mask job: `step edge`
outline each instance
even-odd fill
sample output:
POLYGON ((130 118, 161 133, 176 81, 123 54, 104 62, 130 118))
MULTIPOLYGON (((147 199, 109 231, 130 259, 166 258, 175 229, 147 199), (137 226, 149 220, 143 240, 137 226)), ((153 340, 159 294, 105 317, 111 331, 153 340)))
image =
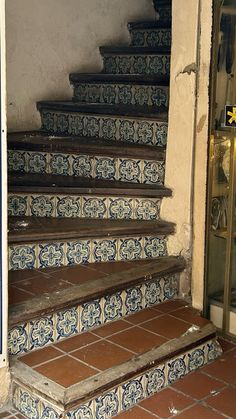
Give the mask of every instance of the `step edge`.
POLYGON ((155 29, 160 30, 162 29, 171 30, 171 27, 170 22, 164 22, 157 20, 147 20, 145 21, 132 21, 128 22, 127 27, 128 25, 128 30, 132 31, 139 30, 145 30, 151 29, 149 30, 155 29))
POLYGON ((124 46, 100 46, 99 50, 102 56, 109 55, 147 55, 145 56, 152 55, 166 55, 170 56, 171 54, 171 48, 163 47, 146 47, 124 46))
POLYGON ((78 83, 82 83, 91 84, 95 83, 104 84, 127 84, 142 85, 153 86, 151 85, 157 86, 159 85, 164 88, 169 89, 170 78, 166 76, 167 77, 158 78, 160 77, 156 76, 151 79, 151 76, 145 75, 136 80, 131 80, 134 79, 136 75, 128 74, 123 77, 121 77, 125 75, 113 74, 107 74, 105 79, 105 73, 70 73, 69 78, 71 84, 78 83), (91 78, 94 77, 94 79, 91 78))
POLYGON ((141 374, 168 360, 173 358, 203 343, 216 337, 216 329, 212 324, 208 324, 200 329, 200 330, 184 336, 181 336, 147 352, 108 370, 103 372, 98 375, 98 381, 94 382, 94 378, 88 379, 82 382, 83 386, 79 383, 72 386, 68 389, 64 389, 59 385, 46 380, 49 385, 45 386, 45 378, 31 368, 23 364, 17 360, 12 362, 11 371, 14 381, 24 385, 32 391, 37 391, 43 397, 52 402, 56 400, 64 407, 64 412, 86 402, 94 398, 99 394, 125 382, 132 377, 136 377, 141 374), (29 374, 34 378, 33 382, 34 384, 33 389, 29 385, 29 374), (115 376, 111 380, 111 370, 115 376))
MULTIPOLYGON (((106 295, 111 295, 114 293, 133 286, 138 285, 146 281, 145 275, 145 271, 147 271, 147 276, 150 275, 150 270, 154 263, 157 263, 158 261, 150 261, 150 265, 143 267, 139 267, 139 272, 135 275, 136 268, 128 269, 121 274, 114 274, 106 275, 98 280, 89 281, 89 284, 76 285, 67 290, 62 290, 59 295, 55 292, 50 294, 53 298, 49 299, 45 297, 35 297, 26 302, 10 306, 9 319, 9 326, 14 327, 22 323, 39 318, 37 317, 51 314, 62 309, 68 308, 83 304, 89 300, 101 298, 106 292, 106 295), (129 272, 129 280, 123 279, 124 273, 129 272), (105 283, 103 287, 100 285, 103 281, 105 283), (26 307, 27 305, 27 314, 25 314, 26 307), (94 289, 99 289, 99 291, 94 291, 94 289), (73 295, 71 295, 72 289, 73 291, 73 295), (82 296, 82 291, 85 294, 82 296), (53 299, 56 301, 53 303, 53 299)), ((157 272, 153 266, 153 277, 157 278, 179 273, 185 269, 186 264, 183 258, 175 257, 165 257, 159 261, 167 265, 172 264, 171 266, 165 266, 157 272)), ((148 280, 152 280, 152 278, 148 278, 148 280)))

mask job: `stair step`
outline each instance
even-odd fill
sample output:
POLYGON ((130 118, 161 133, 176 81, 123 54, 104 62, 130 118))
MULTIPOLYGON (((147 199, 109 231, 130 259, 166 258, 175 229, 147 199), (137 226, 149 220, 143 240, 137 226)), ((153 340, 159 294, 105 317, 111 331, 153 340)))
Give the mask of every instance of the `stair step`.
POLYGON ((81 82, 90 83, 94 82, 110 84, 110 83, 117 84, 145 85, 155 85, 153 86, 159 85, 169 87, 169 77, 161 75, 125 74, 115 74, 93 73, 71 73, 70 76, 70 83, 77 83, 81 82))
POLYGON ((135 311, 139 311, 146 307, 150 307, 161 302, 177 297, 179 285, 178 275, 185 267, 184 261, 176 257, 165 257, 159 259, 140 261, 130 261, 99 263, 78 266, 62 267, 9 272, 10 312, 9 316, 10 334, 9 346, 11 354, 16 354, 48 345, 52 341, 57 341, 95 327, 104 323, 119 319, 135 311), (28 331, 38 322, 46 321, 50 318, 52 319, 50 339, 45 335, 38 344, 29 337, 33 334, 28 331), (11 338, 21 330, 23 331, 26 338, 24 345, 20 345, 11 338), (62 330, 59 326, 61 317, 69 317, 74 312, 73 319, 62 330), (98 308, 90 320, 85 316, 93 306, 98 308))
POLYGON ((166 22, 170 24, 171 23, 172 15, 172 0, 154 0, 154 5, 156 12, 157 10, 159 21, 161 21, 162 23, 166 22))
POLYGON ((123 107, 112 105, 94 104, 84 105, 72 102, 53 101, 55 102, 38 102, 38 108, 41 114, 42 124, 42 129, 47 132, 62 135, 73 135, 88 137, 101 137, 108 140, 121 141, 149 145, 162 146, 166 144, 167 134, 167 113, 154 108, 146 107, 123 107))
POLYGON ((134 314, 121 321, 104 326, 76 338, 71 338, 50 346, 50 350, 40 349, 35 353, 24 355, 12 363, 13 386, 13 399, 14 407, 29 418, 36 417, 51 417, 55 418, 66 417, 108 418, 127 410, 145 398, 150 396, 221 355, 222 351, 217 341, 215 329, 211 323, 199 317, 184 301, 179 301, 179 308, 176 303, 171 310, 169 303, 164 303, 149 309, 144 310, 141 316, 134 314), (199 329, 189 334, 192 319, 196 319, 196 324, 200 324, 199 329), (27 406, 31 406, 30 412, 27 406))
MULTIPOLYGON (((151 160, 145 160, 145 153, 150 154, 150 147, 134 147, 136 153, 140 158, 133 158, 121 156, 117 157, 118 152, 126 154, 132 153, 132 143, 127 150, 122 152, 122 147, 114 147, 115 151, 113 155, 113 148, 111 142, 92 139, 88 139, 88 144, 84 143, 86 139, 81 139, 81 147, 79 140, 69 139, 61 139, 34 135, 34 142, 30 138, 21 138, 17 141, 8 143, 8 170, 16 172, 33 173, 49 174, 80 177, 86 177, 92 179, 102 179, 106 180, 136 183, 145 183, 149 184, 153 183, 160 184, 164 184, 164 173, 165 169, 164 160, 165 153, 159 149, 155 150, 152 156, 151 160), (158 157, 158 162, 152 159, 158 157), (87 149, 90 154, 86 153, 87 149)), ((125 150, 125 144, 122 144, 125 150)))
POLYGON ((146 22, 132 22, 128 24, 128 28, 131 34, 131 45, 138 47, 153 47, 157 48, 162 47, 171 48, 171 29, 169 23, 167 22, 162 23, 158 21, 148 21, 146 22))
POLYGON ((104 64, 104 68, 103 72, 107 74, 144 74, 165 76, 169 77, 170 69, 170 50, 165 47, 152 48, 148 47, 134 47, 101 47, 100 51, 103 57, 104 64))

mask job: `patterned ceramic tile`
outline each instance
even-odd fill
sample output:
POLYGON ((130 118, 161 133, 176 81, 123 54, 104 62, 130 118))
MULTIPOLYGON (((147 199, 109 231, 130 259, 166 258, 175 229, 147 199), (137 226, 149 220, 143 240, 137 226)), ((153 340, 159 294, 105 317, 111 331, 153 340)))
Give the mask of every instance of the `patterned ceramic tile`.
POLYGON ((145 29, 141 30, 135 30, 131 31, 132 44, 133 46, 142 47, 170 47, 171 45, 171 33, 170 29, 145 29))
POLYGON ((130 182, 141 183, 141 173, 142 169, 140 160, 128 159, 119 159, 118 164, 118 169, 117 180, 125 181, 126 182, 130 182))
POLYGON ((132 199, 126 198, 120 198, 114 197, 116 198, 108 198, 108 210, 109 218, 114 219, 132 219, 133 217, 133 208, 134 204, 132 199))
POLYGON ((213 342, 208 343, 205 347, 206 362, 210 362, 213 361, 218 358, 218 356, 222 355, 222 349, 218 341, 216 340, 211 341, 213 342))
POLYGON ((175 296, 179 294, 179 279, 178 275, 174 275, 164 278, 163 290, 163 294, 164 300, 169 300, 175 296))
POLYGON ((118 293, 104 297, 103 306, 104 319, 104 323, 111 321, 116 320, 123 316, 123 304, 121 292, 118 292, 118 293))
POLYGON ((117 415, 120 411, 120 405, 119 398, 118 389, 111 391, 102 396, 98 397, 95 401, 95 415, 96 419, 107 419, 117 415))
POLYGON ((71 309, 65 310, 58 313, 57 312, 56 319, 56 324, 57 340, 61 339, 62 338, 66 338, 78 333, 79 333, 79 319, 78 312, 75 307, 71 309))
POLYGON ((32 321, 30 322, 29 335, 29 340, 30 350, 31 350, 43 347, 53 342, 54 340, 54 331, 55 327, 54 320, 53 316, 48 316, 41 318, 38 320, 32 321))
POLYGON ((97 241, 94 241, 93 244, 93 255, 92 255, 94 262, 104 262, 113 261, 117 260, 117 240, 101 240, 97 241))
POLYGON ((95 160, 95 168, 94 166, 95 174, 96 179, 100 179, 115 180, 116 174, 116 161, 114 158, 104 157, 96 157, 95 160))
POLYGON ((121 410, 125 411, 129 409, 142 400, 145 396, 145 378, 143 375, 142 377, 136 378, 121 386, 121 410))
POLYGON ((173 383, 177 380, 183 377, 188 373, 188 369, 187 364, 186 355, 183 355, 171 361, 168 364, 168 384, 172 384, 173 383))
POLYGON ((61 266, 65 264, 65 247, 64 243, 51 243, 47 244, 40 244, 39 247, 39 257, 38 255, 39 261, 39 266, 40 268, 53 267, 57 267, 61 266))
POLYGON ((161 281, 154 280, 154 281, 147 282, 144 284, 145 294, 144 293, 145 305, 146 307, 150 307, 157 304, 163 300, 163 294, 162 290, 161 281))
POLYGON ((159 218, 160 214, 160 200, 142 199, 137 199, 135 200, 134 209, 134 217, 135 219, 144 220, 154 220, 159 218))
POLYGON ((41 419, 40 416, 40 403, 39 399, 35 396, 32 395, 26 391, 20 390, 22 389, 18 389, 14 391, 13 402, 14 406, 25 416, 29 419, 41 419))
POLYGON ((113 56, 105 55, 103 56, 104 64, 104 72, 108 74, 141 74, 164 75, 168 75, 170 70, 170 56, 164 54, 154 55, 145 55, 145 56, 136 54, 138 55, 119 55, 113 56))
POLYGON ((145 392, 147 396, 150 396, 156 393, 161 390, 167 386, 166 375, 166 365, 161 365, 154 369, 153 369, 146 374, 146 390, 145 392))
POLYGON ((56 216, 59 217, 69 218, 74 217, 82 217, 81 198, 78 196, 57 196, 56 199, 56 216))
POLYGON ((165 164, 166 163, 162 162, 144 161, 143 181, 144 183, 151 184, 158 184, 160 185, 164 183, 165 165, 165 164))
POLYGON ((8 215, 11 216, 25 216, 29 215, 28 213, 29 209, 28 204, 29 202, 26 195, 15 195, 9 194, 8 197, 8 215))
POLYGON ((87 404, 81 406, 70 412, 66 415, 66 419, 94 419, 94 411, 93 404, 94 406, 94 401, 92 401, 87 404))
POLYGON ((141 284, 140 286, 133 287, 129 289, 124 292, 124 298, 125 308, 124 306, 125 311, 125 315, 131 314, 140 311, 144 306, 144 301, 142 289, 142 288, 141 284))
POLYGON ((47 155, 44 153, 38 152, 29 152, 28 154, 27 152, 28 158, 27 157, 28 165, 27 163, 28 172, 33 173, 39 173, 43 174, 46 173, 47 169, 47 155))
POLYGON ((20 171, 20 172, 25 170, 27 166, 27 161, 26 159, 27 157, 25 152, 18 151, 12 150, 8 150, 8 170, 11 171, 20 171))
POLYGON ((188 363, 188 371, 193 371, 205 365, 205 353, 204 348, 200 349, 199 348, 194 350, 190 353, 189 352, 187 359, 188 357, 187 365, 188 363))
POLYGON ((30 200, 30 215, 38 217, 52 217, 54 216, 55 206, 54 197, 47 196, 43 195, 39 196, 32 196, 30 200))
POLYGON ((142 239, 140 238, 129 238, 125 239, 120 239, 119 242, 119 260, 134 260, 142 258, 142 239))
POLYGON ((72 159, 72 174, 73 176, 84 177, 93 177, 93 159, 89 156, 83 155, 79 155, 81 156, 73 156, 72 159))
POLYGON ((146 257, 148 258, 152 258, 156 257, 165 256, 167 255, 166 241, 164 238, 156 237, 146 237, 144 240, 144 252, 146 257))
MULTIPOLYGON (((112 140, 119 140, 152 145, 165 145, 167 138, 167 122, 160 122, 156 120, 143 121, 139 118, 128 118, 124 117, 120 118, 114 117, 103 117, 96 115, 91 119, 96 122, 96 133, 102 137, 112 140)), ((91 129, 88 130, 87 117, 77 113, 66 113, 64 114, 68 121, 68 129, 67 134, 72 135, 76 135, 91 136, 91 129)), ((61 114, 60 112, 46 111, 41 110, 42 125, 42 129, 52 133, 62 134, 60 127, 58 124, 58 119, 61 114), (51 123, 52 118, 54 122, 52 127, 51 123)), ((152 66, 156 66, 155 61, 152 66)))
POLYGON ((29 350, 29 345, 28 338, 29 334, 28 330, 29 328, 28 324, 24 324, 16 326, 14 328, 9 331, 8 341, 8 345, 9 353, 12 355, 17 355, 21 353, 23 353, 29 350))
POLYGON ((36 267, 37 258, 36 247, 35 245, 16 245, 12 246, 9 246, 9 269, 15 270, 22 269, 32 269, 36 267))
POLYGON ((65 154, 53 154, 51 155, 50 156, 50 173, 57 175, 69 175, 71 174, 70 167, 71 166, 70 161, 70 156, 65 154))
POLYGON ((88 198, 84 197, 83 199, 82 197, 82 217, 87 218, 107 218, 107 202, 106 198, 98 197, 88 198))
POLYGON ((81 330, 84 331, 98 326, 102 324, 102 308, 100 300, 94 300, 96 301, 89 302, 82 305, 81 312, 81 330))
POLYGON ((79 240, 73 242, 67 243, 66 258, 66 264, 71 265, 84 263, 88 263, 90 261, 91 249, 91 242, 88 240, 79 240))

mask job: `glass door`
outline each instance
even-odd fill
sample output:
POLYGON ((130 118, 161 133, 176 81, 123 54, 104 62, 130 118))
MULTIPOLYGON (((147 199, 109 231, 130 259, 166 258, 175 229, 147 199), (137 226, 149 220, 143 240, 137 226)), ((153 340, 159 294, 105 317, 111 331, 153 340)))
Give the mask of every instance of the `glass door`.
POLYGON ((212 73, 211 124, 210 149, 208 187, 207 247, 205 302, 205 312, 217 327, 226 335, 236 336, 236 129, 236 35, 236 6, 235 1, 227 0, 223 1, 215 0, 215 14, 212 73))

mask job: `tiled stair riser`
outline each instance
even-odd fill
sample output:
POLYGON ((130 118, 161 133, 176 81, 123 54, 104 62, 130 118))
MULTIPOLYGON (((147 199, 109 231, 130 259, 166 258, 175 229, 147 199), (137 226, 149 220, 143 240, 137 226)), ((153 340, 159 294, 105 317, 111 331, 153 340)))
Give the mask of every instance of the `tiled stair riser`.
POLYGON ((134 377, 128 381, 106 392, 102 395, 94 399, 67 412, 61 411, 51 403, 30 392, 30 391, 20 384, 14 382, 13 399, 14 406, 29 419, 37 418, 48 419, 57 419, 61 418, 70 419, 107 419, 131 408, 142 400, 151 396, 191 372, 196 370, 219 357, 222 352, 216 339, 209 339, 209 340, 193 349, 190 349, 175 357, 170 359, 159 365, 146 371, 141 375, 134 377))
POLYGON ((8 150, 8 170, 29 173, 35 173, 60 175, 91 178, 95 179, 114 180, 133 183, 160 184, 164 184, 164 177, 165 165, 164 161, 145 160, 126 158, 115 158, 107 156, 101 156, 79 155, 59 153, 48 153, 17 150, 8 150))
POLYGON ((104 68, 104 73, 109 74, 138 74, 159 75, 161 76, 170 74, 170 54, 144 55, 115 55, 103 54, 104 68))
POLYGON ((71 217, 88 218, 111 219, 125 219, 152 220, 159 219, 160 213, 160 199, 150 198, 147 199, 143 198, 118 197, 88 196, 69 195, 27 194, 8 194, 8 212, 9 216, 26 216, 49 217, 71 217))
POLYGON ((99 103, 110 104, 133 105, 144 106, 144 105, 156 107, 168 107, 169 99, 169 88, 164 86, 156 86, 128 84, 113 84, 109 83, 103 84, 93 82, 95 83, 74 83, 74 99, 85 103, 99 103))
POLYGON ((134 29, 136 30, 131 30, 131 34, 132 46, 145 47, 170 47, 171 45, 171 30, 169 29, 134 29))
POLYGON ((57 242, 57 241, 46 243, 42 242, 25 244, 13 244, 9 246, 9 270, 14 270, 53 267, 74 265, 88 263, 130 260, 136 260, 148 258, 154 258, 167 255, 166 237, 160 236, 148 236, 149 237, 97 238, 98 239, 70 240, 57 242))
POLYGON ((50 315, 18 325, 12 328, 9 333, 9 353, 12 355, 18 355, 36 349, 41 348, 65 338, 90 330, 103 324, 120 319, 126 316, 140 311, 141 310, 174 298, 178 296, 179 288, 179 273, 161 278, 145 281, 144 283, 116 293, 112 295, 108 295, 101 298, 66 310, 62 310, 50 315))
POLYGON ((58 134, 73 135, 88 137, 100 137, 109 140, 124 141, 154 146, 156 145, 161 146, 166 145, 168 124, 167 122, 160 122, 156 120, 150 120, 138 118, 95 115, 90 116, 76 113, 61 112, 59 111, 42 110, 41 113, 42 125, 42 129, 50 133, 58 134))

